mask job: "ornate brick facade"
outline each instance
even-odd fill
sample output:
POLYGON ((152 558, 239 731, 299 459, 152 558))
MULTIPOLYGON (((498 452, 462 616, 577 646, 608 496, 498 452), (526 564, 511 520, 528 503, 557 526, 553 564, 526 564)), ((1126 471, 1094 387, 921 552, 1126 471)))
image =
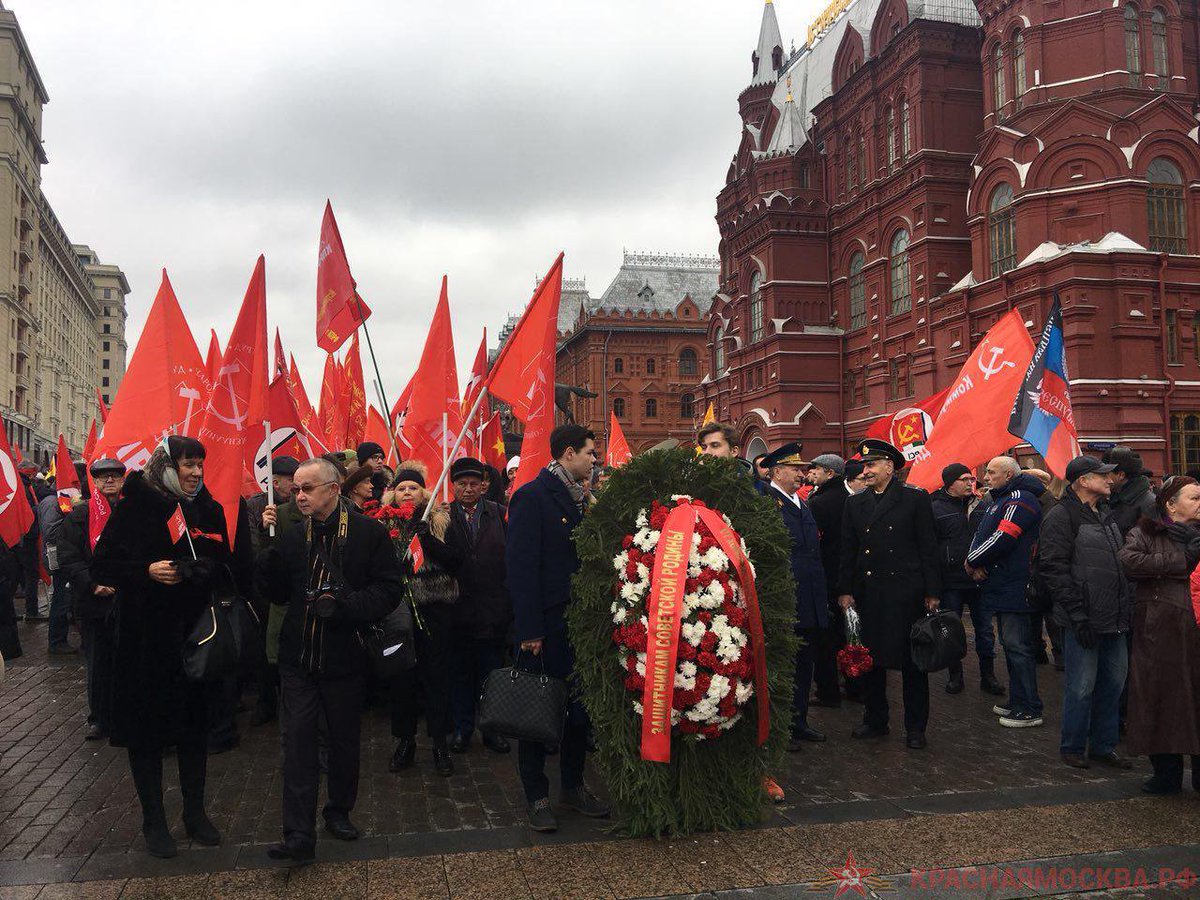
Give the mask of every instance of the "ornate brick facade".
POLYGON ((745 452, 799 437, 811 451, 848 447, 875 419, 946 387, 986 329, 1014 306, 1036 332, 1057 290, 1062 300, 1076 414, 1083 442, 1121 442, 1139 448, 1154 471, 1200 467, 1200 257, 1200 151, 1196 136, 1197 17, 1195 4, 1115 5, 1086 0, 1043 3, 946 0, 855 0, 800 52, 784 56, 772 5, 766 6, 750 85, 739 98, 743 134, 718 202, 722 286, 710 311, 708 341, 714 374, 699 391, 742 431, 745 452))

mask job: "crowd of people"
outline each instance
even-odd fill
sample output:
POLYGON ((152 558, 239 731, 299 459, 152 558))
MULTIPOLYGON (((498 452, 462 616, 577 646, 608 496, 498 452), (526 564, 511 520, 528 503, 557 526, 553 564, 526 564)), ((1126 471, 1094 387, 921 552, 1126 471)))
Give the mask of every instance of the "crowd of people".
MULTIPOLYGON (((570 423, 551 433, 551 464, 514 493, 509 476, 469 457, 454 461, 449 470, 452 499, 433 495, 424 467, 406 460, 393 471, 377 443, 304 461, 282 456, 273 462, 271 490, 242 500, 232 543, 223 510, 204 487, 205 446, 193 438, 169 436, 139 472, 104 457, 79 472, 83 495, 71 509, 40 474, 20 473, 38 519, 18 547, 0 549, 0 653, 9 660, 21 655, 15 603, 23 601, 26 622, 47 619, 50 654, 74 655, 69 622, 76 621, 86 665, 88 716, 85 737, 125 748, 141 808, 147 850, 160 858, 178 852, 163 805, 163 756, 176 756, 186 835, 201 846, 221 843, 204 805, 207 758, 239 744, 236 713, 244 691, 256 694, 250 727, 280 719, 283 751, 282 840, 268 851, 273 858, 305 863, 316 856, 319 778, 328 780, 322 825, 335 839, 354 840, 363 710, 374 701, 390 707, 394 773, 417 765, 417 723, 424 718, 435 773, 449 778, 475 738, 480 686, 491 671, 511 663, 569 680, 575 661, 566 621, 578 558, 573 533, 613 472, 597 465, 594 434, 570 423), (245 597, 262 625, 254 665, 239 675, 204 682, 185 677, 181 648, 216 591, 245 597), (416 664, 382 680, 367 663, 363 629, 411 603, 416 664), (49 615, 43 615, 38 583, 49 574, 49 615)), ((811 708, 861 702, 864 716, 850 738, 879 741, 891 732, 886 672, 899 670, 906 748, 925 749, 930 715, 930 676, 915 663, 909 638, 914 623, 939 608, 970 617, 980 688, 1002 728, 1044 726, 1038 667, 1051 662, 1064 673, 1060 752, 1066 766, 1132 768, 1117 746, 1150 758, 1149 793, 1179 792, 1189 755, 1193 787, 1200 791, 1200 486, 1193 476, 1168 477, 1155 489, 1137 454, 1124 448, 1072 460, 1062 480, 999 455, 978 478, 968 465, 950 464, 933 494, 904 483, 906 456, 885 441, 863 440, 849 459, 828 451, 807 459, 798 441, 744 463, 746 486, 774 501, 790 542, 797 636, 790 751, 828 738, 810 717, 811 708), (856 678, 840 673, 837 661, 852 608, 875 666, 856 678), (996 677, 996 635, 1004 652, 1007 686, 996 677)), ((610 812, 584 780, 592 737, 585 707, 573 693, 559 744, 517 741, 516 762, 533 830, 558 828, 545 761, 558 755, 559 807, 596 818, 610 812)), ((741 459, 736 431, 714 422, 697 433, 698 456, 741 459)), ((954 696, 965 690, 966 666, 951 665, 944 690, 954 696)), ((481 733, 486 753, 512 753, 504 735, 481 733)), ((782 800, 780 785, 766 777, 766 794, 782 800)))

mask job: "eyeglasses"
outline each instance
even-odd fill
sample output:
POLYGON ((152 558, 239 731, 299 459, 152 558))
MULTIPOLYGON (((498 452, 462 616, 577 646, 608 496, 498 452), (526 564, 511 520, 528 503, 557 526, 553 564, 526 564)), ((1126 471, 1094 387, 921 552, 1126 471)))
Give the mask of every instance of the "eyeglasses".
POLYGON ((296 485, 295 488, 296 493, 311 494, 321 487, 337 484, 337 481, 328 481, 315 484, 307 485, 296 485))
POLYGON ((978 479, 974 476, 968 475, 963 475, 956 480, 966 483, 976 483, 978 479))
POLYGON ((94 481, 99 482, 122 479, 123 475, 119 473, 107 472, 106 473, 94 474, 92 475, 94 481))

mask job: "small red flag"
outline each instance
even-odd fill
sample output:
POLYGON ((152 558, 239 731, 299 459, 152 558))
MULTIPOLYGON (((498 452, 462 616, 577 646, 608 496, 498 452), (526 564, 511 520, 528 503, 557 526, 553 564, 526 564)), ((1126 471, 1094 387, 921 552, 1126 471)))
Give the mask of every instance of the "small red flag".
POLYGON ((210 341, 205 359, 205 367, 210 383, 215 385, 219 376, 219 371, 221 366, 222 354, 218 337, 214 329, 210 329, 210 341))
POLYGON ((345 412, 346 431, 345 444, 346 448, 354 448, 362 441, 367 425, 366 408, 367 404, 358 335, 355 331, 345 361, 343 391, 343 408, 345 412))
POLYGON ((90 426, 83 450, 83 461, 90 464, 93 458, 93 454, 97 441, 97 424, 95 419, 93 419, 90 426))
POLYGON ((288 373, 287 360, 284 351, 278 326, 275 331, 274 342, 274 366, 271 377, 272 381, 280 376, 287 377, 288 373))
POLYGON ((362 440, 376 443, 387 450, 391 445, 391 439, 386 422, 383 417, 374 406, 369 406, 367 412, 367 426, 362 440))
POLYGON ((425 559, 424 552, 419 539, 419 535, 414 535, 408 547, 412 563, 412 569, 415 573, 423 567, 425 559))
POLYGON ((8 440, 4 422, 0 418, 0 538, 7 546, 12 547, 19 543, 32 526, 34 521, 34 513, 28 499, 28 493, 16 470, 16 464, 8 440))
POLYGON ((618 467, 626 464, 631 460, 632 454, 615 413, 611 413, 610 428, 608 439, 608 445, 606 449, 606 465, 610 467, 618 467))
POLYGON ((431 487, 439 478, 443 468, 443 449, 452 446, 462 425, 462 417, 447 288, 447 278, 443 277, 438 303, 416 372, 412 380, 412 391, 405 423, 405 441, 412 449, 410 456, 425 464, 428 473, 426 477, 431 487))
POLYGON ((64 436, 60 433, 55 456, 55 483, 59 507, 64 513, 69 512, 75 500, 81 496, 81 487, 74 464, 66 445, 64 436))
POLYGON ((506 450, 502 430, 499 412, 489 418, 480 435, 480 445, 479 449, 481 461, 496 468, 500 472, 504 472, 507 464, 506 450))
POLYGON ((918 457, 936 422, 950 389, 946 389, 889 415, 884 415, 870 426, 864 437, 884 440, 901 450, 910 462, 918 457))
POLYGON ((167 526, 173 544, 177 543, 187 535, 187 524, 180 504, 177 503, 176 509, 167 520, 167 526))
POLYGON ((99 388, 95 389, 96 398, 101 417, 102 424, 106 422, 108 417, 109 409, 99 388))
POLYGON ((370 316, 371 311, 358 295, 331 205, 328 200, 321 227, 318 253, 316 298, 317 302, 316 335, 318 346, 331 354, 342 346, 353 331, 370 316))
POLYGON ((331 353, 327 355, 319 398, 319 406, 318 419, 321 431, 325 434, 324 444, 334 451, 344 449, 344 421, 340 413, 342 402, 342 381, 340 369, 337 361, 331 353))

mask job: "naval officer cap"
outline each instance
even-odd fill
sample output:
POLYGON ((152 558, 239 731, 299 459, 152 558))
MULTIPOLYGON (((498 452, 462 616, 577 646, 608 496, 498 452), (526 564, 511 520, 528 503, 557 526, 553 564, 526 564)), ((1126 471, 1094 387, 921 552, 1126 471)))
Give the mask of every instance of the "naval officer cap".
POLYGON ((863 439, 858 446, 858 454, 863 462, 868 462, 880 460, 892 460, 897 470, 904 468, 907 462, 902 452, 889 442, 879 439, 863 439))
POLYGON ((788 443, 765 455, 762 461, 763 465, 769 467, 780 465, 807 466, 809 462, 802 458, 802 442, 796 441, 788 443))

